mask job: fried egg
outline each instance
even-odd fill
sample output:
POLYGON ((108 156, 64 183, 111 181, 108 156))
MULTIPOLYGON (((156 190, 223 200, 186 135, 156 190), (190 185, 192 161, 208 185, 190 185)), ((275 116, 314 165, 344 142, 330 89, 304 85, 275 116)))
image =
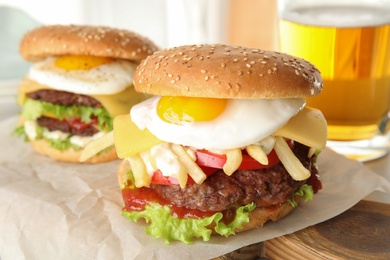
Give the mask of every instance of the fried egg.
POLYGON ((146 128, 154 135, 162 141, 193 147, 197 149, 218 150, 223 150, 237 148, 242 148, 260 141, 267 137, 284 125, 305 106, 305 101, 301 98, 277 99, 222 99, 202 98, 180 97, 161 97, 157 96, 149 99, 132 107, 130 114, 132 121, 142 130, 146 128))
POLYGON ((136 68, 136 64, 125 60, 115 60, 110 58, 86 56, 63 56, 59 57, 50 57, 42 61, 36 63, 29 69, 28 78, 37 82, 40 84, 45 85, 57 90, 72 92, 78 94, 95 95, 106 95, 118 93, 122 91, 132 84, 134 72, 136 68))

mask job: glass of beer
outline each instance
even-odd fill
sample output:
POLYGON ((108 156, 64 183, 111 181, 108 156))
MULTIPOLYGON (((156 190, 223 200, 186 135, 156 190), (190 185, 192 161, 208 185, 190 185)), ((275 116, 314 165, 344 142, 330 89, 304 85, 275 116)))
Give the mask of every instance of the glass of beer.
POLYGON ((321 72, 324 82, 323 90, 320 95, 307 99, 307 105, 321 110, 328 122, 328 146, 333 149, 350 157, 364 161, 377 158, 387 153, 388 149, 388 128, 390 100, 390 0, 278 0, 279 30, 280 36, 279 41, 280 51, 305 59, 313 63, 321 72))

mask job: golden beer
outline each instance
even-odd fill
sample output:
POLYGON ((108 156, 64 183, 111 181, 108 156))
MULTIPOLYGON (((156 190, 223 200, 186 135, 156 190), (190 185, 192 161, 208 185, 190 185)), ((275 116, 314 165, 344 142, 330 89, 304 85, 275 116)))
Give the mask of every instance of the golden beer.
POLYGON ((351 8, 345 9, 348 15, 339 6, 333 8, 303 9, 295 11, 295 18, 282 17, 280 28, 280 51, 303 58, 313 63, 321 72, 324 82, 323 92, 318 96, 307 99, 307 105, 321 110, 328 121, 328 140, 355 140, 371 138, 377 134, 379 124, 389 110, 390 98, 390 21, 374 21, 384 16, 382 10, 368 8, 351 10, 351 8), (349 16, 352 10, 353 16, 349 16))

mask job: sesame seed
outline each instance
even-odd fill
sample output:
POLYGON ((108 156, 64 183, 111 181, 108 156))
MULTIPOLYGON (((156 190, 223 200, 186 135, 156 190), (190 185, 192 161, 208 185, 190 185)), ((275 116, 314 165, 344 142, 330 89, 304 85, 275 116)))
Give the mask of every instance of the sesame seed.
POLYGON ((172 78, 170 77, 174 76, 170 73, 168 73, 168 77, 172 78))
POLYGON ((295 70, 295 74, 298 75, 300 74, 298 70, 295 70))
POLYGON ((267 73, 270 74, 272 73, 271 69, 268 69, 267 73))
POLYGON ((251 68, 251 64, 246 64, 246 67, 251 68))
POLYGON ((227 66, 226 65, 225 63, 221 63, 221 67, 223 68, 227 66))
POLYGON ((272 69, 275 73, 277 71, 277 67, 273 67, 272 69))
POLYGON ((204 74, 208 72, 207 71, 203 69, 199 71, 204 74))
POLYGON ((259 74, 260 77, 263 77, 265 75, 263 74, 259 74))
POLYGON ((240 69, 238 72, 239 77, 240 76, 244 74, 243 73, 240 69))
POLYGON ((205 81, 208 81, 209 80, 209 76, 205 76, 205 81))
POLYGON ((238 62, 238 59, 234 59, 233 61, 234 63, 238 62))
POLYGON ((259 63, 263 64, 267 64, 267 61, 263 60, 259 63))
POLYGON ((175 80, 171 80, 171 82, 172 84, 176 82, 175 80))

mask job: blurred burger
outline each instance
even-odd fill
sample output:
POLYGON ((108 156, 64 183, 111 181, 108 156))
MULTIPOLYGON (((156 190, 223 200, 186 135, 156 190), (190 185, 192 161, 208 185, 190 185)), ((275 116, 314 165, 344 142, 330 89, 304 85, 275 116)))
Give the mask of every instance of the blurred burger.
MULTIPOLYGON (((34 63, 19 86, 18 97, 18 102, 22 107, 20 126, 16 129, 17 133, 24 136, 38 152, 58 160, 78 162, 81 153, 86 144, 112 130, 114 116, 128 112, 132 105, 143 100, 148 96, 136 93, 132 84, 134 72, 140 61, 157 50, 156 45, 148 39, 133 32, 106 27, 67 25, 52 25, 40 27, 27 33, 22 39, 20 45, 20 53, 23 58, 34 63)), ((115 150, 112 145, 87 161, 93 163, 108 161, 117 158, 115 150)))
MULTIPOLYGON (((123 215, 134 222, 144 218, 149 225, 146 229, 147 233, 168 243, 174 240, 190 243, 198 236, 208 241, 212 233, 226 236, 259 227, 269 220, 277 221, 291 212, 301 199, 309 200, 321 187, 315 162, 319 151, 325 147, 327 135, 327 124, 321 112, 307 107, 303 98, 319 94, 323 84, 319 71, 311 63, 295 57, 270 51, 223 45, 199 45, 178 47, 159 51, 145 59, 136 70, 134 82, 136 91, 156 95, 134 106, 128 115, 117 116, 114 121, 114 138, 105 138, 105 146, 115 141, 118 157, 124 159, 118 169, 119 181, 124 201, 123 215)), ((91 144, 85 151, 85 158, 92 156, 93 152, 105 147, 91 144)))

